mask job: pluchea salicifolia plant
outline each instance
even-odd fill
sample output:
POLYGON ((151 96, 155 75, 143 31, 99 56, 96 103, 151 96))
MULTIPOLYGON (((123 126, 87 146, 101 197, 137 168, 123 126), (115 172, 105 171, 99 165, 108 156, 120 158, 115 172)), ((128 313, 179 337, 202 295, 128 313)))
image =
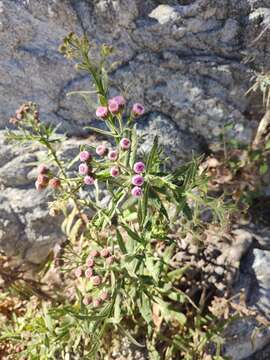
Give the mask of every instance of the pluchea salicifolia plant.
MULTIPOLYGON (((66 139, 59 135, 54 128, 41 122, 37 106, 32 103, 24 104, 10 121, 18 128, 7 132, 7 137, 10 141, 27 142, 37 142, 46 148, 48 153, 47 162, 38 166, 38 174, 35 185, 38 192, 50 187, 55 199, 49 203, 50 212, 54 217, 63 213, 65 217, 62 227, 68 241, 60 245, 50 266, 61 271, 62 275, 68 279, 69 296, 62 300, 44 304, 38 314, 29 310, 26 315, 27 321, 16 325, 11 336, 14 341, 28 346, 22 348, 21 356, 28 359, 110 359, 114 337, 125 335, 134 347, 146 349, 149 359, 222 359, 220 352, 222 321, 208 312, 208 308, 213 294, 197 273, 197 278, 193 277, 196 262, 187 264, 175 261, 181 238, 187 238, 200 249, 206 230, 210 227, 221 233, 228 222, 228 209, 221 198, 210 198, 207 191, 207 178, 199 170, 200 160, 196 159, 172 172, 166 168, 166 160, 156 137, 148 154, 142 153, 136 131, 136 123, 141 120, 145 110, 143 104, 135 103, 130 110, 122 94, 109 99, 107 68, 112 48, 103 45, 94 57, 96 50, 85 37, 80 38, 72 33, 65 38, 60 50, 68 59, 76 60, 76 70, 89 73, 95 87, 95 92, 89 92, 97 98, 96 116, 107 128, 88 128, 109 139, 96 147, 89 145, 81 146, 76 159, 64 160, 58 155, 58 144, 66 139), (211 213, 204 223, 202 214, 211 213)), ((77 95, 88 96, 88 92, 81 91, 77 95)))

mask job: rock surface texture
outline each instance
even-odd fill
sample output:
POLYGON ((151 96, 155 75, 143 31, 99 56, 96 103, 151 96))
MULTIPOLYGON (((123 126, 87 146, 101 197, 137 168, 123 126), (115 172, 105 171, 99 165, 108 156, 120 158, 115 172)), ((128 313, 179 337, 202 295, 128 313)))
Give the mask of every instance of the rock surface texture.
MULTIPOLYGON (((44 201, 45 194, 38 194, 34 189, 35 165, 42 155, 38 149, 25 148, 17 150, 4 142, 3 130, 8 124, 8 120, 22 102, 31 100, 39 104, 43 120, 59 125, 59 131, 68 133, 71 137, 85 134, 84 126, 94 119, 94 110, 90 111, 80 99, 65 96, 69 92, 75 90, 90 90, 90 85, 86 75, 77 71, 56 50, 66 34, 71 31, 81 34, 85 31, 96 44, 109 43, 115 47, 114 64, 111 74, 113 82, 112 95, 122 92, 129 101, 144 102, 147 111, 138 128, 141 133, 161 134, 161 140, 174 165, 189 157, 192 151, 199 153, 216 142, 225 124, 233 122, 231 136, 241 141, 249 141, 254 127, 261 114, 261 99, 259 95, 244 96, 251 84, 251 79, 256 71, 270 70, 270 0, 51 0, 0 0, 0 231, 0 245, 11 254, 19 254, 29 262, 38 263, 45 259, 51 246, 62 237, 56 220, 49 219, 48 211, 44 201)), ((261 268, 269 269, 270 235, 264 235, 259 246, 251 246, 241 264, 241 284, 246 284, 247 291, 251 285, 250 304, 269 315, 270 274, 261 268)), ((234 360, 244 359, 270 342, 270 333, 262 334, 256 349, 249 345, 245 349, 241 339, 229 352, 234 360)), ((76 153, 78 141, 71 139, 63 148, 76 153)), ((249 328, 242 324, 242 328, 248 332, 249 328)), ((149 145, 143 143, 144 150, 149 145)))

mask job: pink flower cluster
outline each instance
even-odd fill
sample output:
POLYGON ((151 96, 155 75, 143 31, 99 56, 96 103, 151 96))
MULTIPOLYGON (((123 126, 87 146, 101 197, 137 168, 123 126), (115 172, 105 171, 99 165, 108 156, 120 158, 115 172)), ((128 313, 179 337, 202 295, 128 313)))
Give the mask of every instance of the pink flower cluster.
POLYGON ((110 111, 111 114, 118 114, 124 107, 125 103, 125 99, 120 95, 119 95, 113 98, 108 101, 108 106, 99 106, 96 110, 96 115, 98 118, 105 119, 108 117, 110 111))
POLYGON ((59 178, 53 177, 48 168, 43 164, 41 164, 38 168, 38 175, 36 180, 35 185, 37 191, 41 191, 45 189, 48 186, 52 188, 53 189, 57 189, 61 186, 61 182, 59 178))
MULTIPOLYGON (((123 109, 126 103, 124 97, 120 95, 118 95, 111 99, 109 99, 108 104, 107 106, 99 106, 96 110, 96 115, 97 117, 102 119, 106 119, 110 113, 113 115, 120 113, 123 109)), ((143 105, 139 103, 135 103, 132 108, 131 113, 134 117, 137 117, 143 115, 145 110, 143 105)))
MULTIPOLYGON (((110 150, 108 153, 108 159, 112 161, 117 161, 119 156, 118 151, 116 150, 110 150)), ((116 177, 120 175, 120 170, 118 166, 112 166, 110 170, 110 174, 112 177, 116 177)))
POLYGON ((94 181, 94 176, 92 170, 92 166, 90 165, 91 159, 92 161, 92 156, 88 151, 84 150, 85 151, 80 152, 79 156, 81 163, 79 166, 79 171, 80 175, 84 175, 84 184, 87 185, 93 185, 95 180, 94 181))
POLYGON ((144 183, 144 178, 141 174, 145 171, 145 164, 142 162, 137 162, 136 164, 135 162, 133 169, 136 174, 132 177, 131 181, 134 186, 131 191, 131 193, 134 197, 138 197, 142 196, 143 192, 142 188, 141 187, 144 183))
MULTIPOLYGON (((85 271, 83 266, 80 266, 75 269, 75 276, 78 278, 85 276, 85 278, 89 279, 93 286, 97 287, 102 285, 103 280, 101 276, 95 273, 95 266, 102 264, 102 261, 105 261, 107 265, 112 265, 115 260, 115 256, 111 254, 110 248, 105 248, 100 251, 95 250, 91 251, 89 255, 86 260, 85 265, 86 266, 85 271)), ((84 296, 84 305, 88 305, 92 304, 94 308, 101 305, 105 301, 110 297, 107 291, 103 290, 96 299, 92 299, 92 297, 88 295, 84 296)))

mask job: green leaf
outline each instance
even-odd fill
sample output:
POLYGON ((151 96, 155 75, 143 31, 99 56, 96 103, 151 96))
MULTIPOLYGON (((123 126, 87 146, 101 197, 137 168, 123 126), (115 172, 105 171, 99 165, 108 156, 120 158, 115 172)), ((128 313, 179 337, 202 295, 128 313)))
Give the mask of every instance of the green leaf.
POLYGON ((48 313, 47 309, 45 305, 43 305, 43 317, 46 328, 51 332, 53 332, 54 328, 52 319, 50 315, 48 313))
POLYGON ((88 126, 84 128, 87 129, 91 130, 95 132, 106 136, 117 137, 117 134, 107 131, 97 128, 88 126))
POLYGON ((261 165, 259 169, 260 173, 260 175, 263 175, 267 173, 268 169, 268 165, 265 163, 261 165))
POLYGON ((132 131, 131 138, 131 149, 129 153, 128 152, 129 159, 126 161, 129 161, 130 166, 132 169, 136 161, 137 155, 138 140, 137 135, 136 127, 135 125, 132 131))
POLYGON ((159 304, 161 313, 165 319, 166 321, 171 320, 171 321, 175 320, 179 322, 179 324, 184 325, 185 325, 186 321, 187 321, 186 316, 182 313, 171 308, 171 304, 168 303, 159 298, 155 298, 156 302, 159 304))
POLYGON ((175 244, 171 244, 170 246, 166 247, 165 251, 163 255, 163 261, 167 264, 169 264, 170 259, 171 260, 173 253, 173 252, 175 248, 175 244))
POLYGON ((156 281, 154 282, 158 282, 159 281, 161 266, 162 263, 160 261, 156 261, 155 263, 154 259, 147 256, 145 260, 145 264, 147 269, 149 273, 153 278, 156 281))
POLYGON ((72 228, 69 235, 70 240, 73 242, 76 240, 78 234, 80 229, 81 229, 82 224, 82 220, 79 218, 75 223, 72 228))
POLYGON ((155 158, 157 152, 158 146, 158 136, 155 136, 152 148, 151 149, 151 150, 147 159, 146 166, 146 172, 150 172, 149 171, 152 166, 153 161, 155 158))
POLYGON ((141 226, 143 222, 142 206, 142 204, 141 200, 139 200, 138 205, 137 214, 138 222, 141 226))
POLYGON ((117 241, 121 251, 122 251, 123 254, 127 254, 127 250, 122 236, 118 229, 116 229, 116 235, 117 241))
POLYGON ((121 296, 118 292, 118 294, 116 294, 116 296, 114 304, 114 322, 115 324, 119 324, 121 321, 121 296))
POLYGON ((188 265, 187 265, 183 267, 172 271, 167 274, 168 279, 171 281, 177 280, 181 279, 181 278, 190 266, 188 265))
POLYGON ((133 231, 127 226, 123 224, 122 225, 122 226, 126 231, 131 238, 137 242, 141 243, 142 241, 141 237, 139 236, 137 232, 133 231))
POLYGON ((118 325, 119 329, 124 333, 134 345, 141 348, 145 348, 145 345, 143 345, 139 343, 138 342, 130 333, 119 324, 118 325))
POLYGON ((139 309, 141 314, 144 319, 148 324, 152 323, 152 312, 151 303, 149 297, 143 292, 142 292, 139 300, 138 301, 139 309))
POLYGON ((142 215, 142 219, 141 223, 143 224, 145 221, 147 215, 148 207, 149 191, 149 184, 148 182, 144 188, 144 191, 143 196, 141 200, 141 207, 142 215))
POLYGON ((270 141, 267 141, 265 145, 265 150, 269 150, 270 148, 270 141))
POLYGON ((128 261, 125 263, 125 267, 130 277, 131 276, 133 278, 138 278, 137 273, 136 275, 136 270, 139 264, 139 260, 135 258, 130 261, 128 261))

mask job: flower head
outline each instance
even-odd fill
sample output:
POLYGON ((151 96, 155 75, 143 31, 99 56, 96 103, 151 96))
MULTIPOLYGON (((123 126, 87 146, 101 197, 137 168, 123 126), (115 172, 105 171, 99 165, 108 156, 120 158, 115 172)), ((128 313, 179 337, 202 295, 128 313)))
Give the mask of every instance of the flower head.
POLYGON ((98 250, 93 250, 90 252, 90 256, 94 258, 94 257, 98 257, 100 254, 98 250))
POLYGON ((93 258, 90 256, 86 259, 86 265, 89 267, 93 267, 95 263, 93 258))
POLYGON ((102 249, 100 253, 102 257, 106 257, 105 258, 109 256, 110 255, 110 251, 109 248, 106 248, 102 249))
POLYGON ((145 164, 142 162, 136 162, 134 165, 133 169, 135 173, 140 174, 144 172, 145 170, 145 164))
POLYGON ((82 175, 87 175, 89 171, 89 168, 87 164, 83 163, 82 162, 79 166, 79 173, 82 175))
POLYGON ((109 160, 114 161, 116 161, 118 158, 118 152, 115 150, 111 150, 110 152, 109 150, 108 156, 109 160))
POLYGON ((140 187, 136 186, 131 190, 131 192, 132 196, 137 197, 141 197, 143 192, 143 191, 140 187))
POLYGON ((41 191, 45 189, 47 187, 43 185, 36 180, 35 184, 36 190, 40 192, 41 191))
POLYGON ((88 151, 81 151, 79 155, 81 163, 82 162, 88 162, 86 161, 91 160, 92 156, 91 155, 88 151))
POLYGON ((139 103, 135 103, 132 108, 132 113, 135 117, 140 116, 144 114, 145 110, 143 105, 139 103))
POLYGON ((112 177, 116 177, 119 176, 120 172, 119 168, 117 166, 113 166, 110 170, 110 173, 112 177))
POLYGON ((143 176, 142 176, 139 174, 135 175, 132 178, 132 184, 136 186, 142 186, 144 182, 144 180, 143 176))
POLYGON ((101 294, 100 295, 100 299, 103 301, 107 300, 109 296, 108 292, 104 290, 104 292, 103 290, 101 294))
POLYGON ((38 167, 38 173, 41 174, 46 174, 50 171, 49 170, 44 164, 40 164, 38 167))
POLYGON ((108 103, 108 107, 110 111, 110 112, 114 114, 119 112, 120 108, 120 106, 118 102, 118 101, 115 100, 115 98, 111 99, 110 99, 108 103))
POLYGON ((100 300, 99 299, 95 299, 94 301, 93 299, 92 305, 93 303, 93 307, 95 307, 95 308, 100 306, 100 300))
POLYGON ((88 175, 84 177, 84 184, 89 185, 93 185, 95 181, 93 177, 88 175))
POLYGON ((100 118, 104 119, 106 118, 108 114, 108 110, 107 107, 101 106, 99 106, 96 110, 96 116, 100 118))
POLYGON ((125 100, 123 96, 119 95, 113 98, 113 100, 115 100, 121 108, 122 107, 125 105, 125 100))
POLYGON ((39 174, 37 178, 37 182, 41 185, 45 187, 47 186, 49 182, 49 178, 48 176, 43 174, 39 174))
POLYGON ((92 276, 91 279, 92 284, 95 286, 97 286, 101 284, 101 277, 97 275, 96 276, 92 276))
POLYGON ((76 268, 75 271, 75 275, 77 278, 82 277, 83 273, 83 270, 81 266, 80 266, 76 268))
POLYGON ((91 279, 93 275, 93 270, 90 266, 85 272, 85 276, 89 279, 91 279))
POLYGON ((52 178, 49 182, 49 186, 54 189, 56 189, 60 187, 61 186, 61 182, 60 179, 56 178, 52 178))
POLYGON ((108 265, 112 265, 115 259, 116 258, 112 255, 113 256, 109 256, 106 260, 106 262, 108 265))
POLYGON ((97 146, 96 150, 96 154, 100 156, 103 156, 107 154, 108 150, 105 145, 100 145, 98 146, 97 146))
POLYGON ((90 295, 86 295, 83 299, 83 304, 87 306, 88 305, 90 305, 92 301, 92 297, 90 295))
POLYGON ((128 138, 122 138, 120 142, 120 147, 124 150, 128 150, 130 148, 131 142, 128 138))

